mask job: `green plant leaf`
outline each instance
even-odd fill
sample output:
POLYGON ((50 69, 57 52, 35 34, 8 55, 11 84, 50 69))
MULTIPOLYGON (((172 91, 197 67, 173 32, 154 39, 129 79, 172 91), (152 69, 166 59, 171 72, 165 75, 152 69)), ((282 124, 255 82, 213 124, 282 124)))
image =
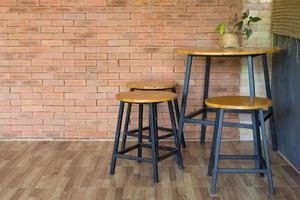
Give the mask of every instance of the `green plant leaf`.
POLYGON ((222 23, 217 26, 217 30, 216 31, 222 35, 225 33, 225 25, 226 24, 222 23))
POLYGON ((242 13, 242 16, 239 17, 236 13, 228 18, 226 22, 219 24, 216 31, 222 35, 226 33, 227 32, 234 32, 242 35, 246 38, 244 39, 249 39, 253 32, 251 28, 251 24, 263 20, 259 17, 256 17, 250 16, 250 14, 249 10, 247 10, 242 13))
POLYGON ((248 10, 244 12, 243 11, 242 19, 244 19, 248 18, 249 14, 249 10, 248 10))
POLYGON ((247 26, 249 26, 252 21, 251 19, 247 21, 247 26))
POLYGON ((237 30, 237 32, 241 32, 241 31, 243 27, 243 21, 239 21, 235 26, 237 30))
POLYGON ((256 22, 261 21, 261 18, 259 17, 255 17, 251 18, 252 23, 253 22, 256 22))
POLYGON ((249 39, 252 34, 252 29, 245 29, 245 33, 246 39, 249 39))

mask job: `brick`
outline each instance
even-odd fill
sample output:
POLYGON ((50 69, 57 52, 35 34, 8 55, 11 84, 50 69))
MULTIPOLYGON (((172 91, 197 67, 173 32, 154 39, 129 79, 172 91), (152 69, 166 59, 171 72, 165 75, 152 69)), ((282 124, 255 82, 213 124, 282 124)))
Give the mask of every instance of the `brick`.
POLYGON ((42 111, 42 106, 22 106, 22 111, 25 112, 35 112, 42 111))
MULTIPOLYGON (((118 109, 118 103, 115 99, 115 94, 121 91, 128 91, 126 83, 132 80, 155 79, 169 79, 178 81, 178 91, 182 90, 184 72, 185 56, 174 54, 174 48, 184 46, 195 46, 218 45, 218 36, 215 32, 215 26, 226 18, 234 10, 239 10, 242 6, 240 1, 219 0, 179 1, 168 0, 158 1, 98 0, 1 0, 0 5, 0 104, 1 111, 0 118, 0 136, 8 138, 16 137, 41 138, 113 138, 118 109)), ((230 94, 237 94, 240 88, 240 60, 224 61, 220 59, 214 59, 211 78, 211 95, 230 94)), ((202 103, 204 63, 203 59, 195 59, 190 90, 190 98, 188 110, 196 110, 202 103)), ((253 39, 246 42, 250 45, 267 44, 270 20, 270 5, 266 3, 258 7, 247 2, 250 9, 264 18, 263 22, 253 27, 255 31, 253 39)), ((166 106, 159 106, 159 123, 169 125, 168 113, 166 106)), ((186 133, 188 138, 198 137, 199 127, 186 126, 186 133)), ((133 107, 132 122, 136 126, 137 110, 133 107)), ((229 137, 237 137, 232 132, 229 137)), ((236 116, 229 118, 235 120, 236 116)))
POLYGON ((43 40, 41 45, 44 46, 50 47, 57 46, 63 46, 63 40, 43 40))
POLYGON ((0 6, 16 6, 17 4, 17 0, 1 0, 0 2, 0 6))
POLYGON ((128 46, 129 44, 129 40, 108 40, 108 46, 115 46, 119 47, 120 46, 128 46))
POLYGON ((65 85, 68 86, 85 86, 86 85, 86 81, 84 80, 65 80, 65 85))
POLYGON ((38 6, 39 4, 39 0, 19 0, 18 3, 19 6, 38 6))
POLYGON ((46 33, 62 33, 64 29, 62 28, 64 27, 42 27, 41 32, 46 33))
POLYGON ((43 80, 43 86, 55 86, 64 85, 64 80, 43 80))
POLYGON ((60 6, 61 4, 61 0, 40 0, 40 5, 43 6, 60 6))
POLYGON ((73 26, 73 20, 51 20, 52 26, 59 26, 64 27, 73 26))
POLYGON ((126 6, 128 4, 128 0, 107 0, 108 6, 117 6, 115 7, 126 6))

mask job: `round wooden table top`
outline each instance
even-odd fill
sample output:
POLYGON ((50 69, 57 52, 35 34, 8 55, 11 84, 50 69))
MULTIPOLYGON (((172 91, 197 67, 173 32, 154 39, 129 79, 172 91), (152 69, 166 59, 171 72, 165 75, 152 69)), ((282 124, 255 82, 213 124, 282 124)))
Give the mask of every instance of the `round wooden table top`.
POLYGON ((222 96, 218 97, 215 97, 209 98, 205 100, 205 104, 210 107, 215 108, 224 109, 243 110, 251 110, 267 108, 272 106, 272 102, 270 99, 258 97, 240 96, 222 96))
POLYGON ((196 47, 194 48, 179 48, 175 49, 175 52, 179 54, 189 55, 202 56, 243 56, 252 55, 269 54, 276 53, 280 52, 281 48, 258 48, 260 47, 254 48, 237 48, 239 49, 233 48, 223 48, 203 47, 196 47))
POLYGON ((177 94, 175 93, 163 91, 135 91, 131 92, 121 92, 116 95, 116 98, 117 100, 129 103, 157 103, 161 102, 172 101, 176 99, 177 98, 177 94))

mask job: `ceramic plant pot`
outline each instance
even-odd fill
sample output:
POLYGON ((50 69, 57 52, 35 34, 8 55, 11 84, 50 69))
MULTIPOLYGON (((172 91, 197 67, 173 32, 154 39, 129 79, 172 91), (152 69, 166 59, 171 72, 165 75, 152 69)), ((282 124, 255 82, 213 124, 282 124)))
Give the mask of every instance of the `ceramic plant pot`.
POLYGON ((238 35, 234 33, 226 33, 222 35, 221 34, 220 41, 220 46, 223 48, 240 48, 240 41, 238 35))

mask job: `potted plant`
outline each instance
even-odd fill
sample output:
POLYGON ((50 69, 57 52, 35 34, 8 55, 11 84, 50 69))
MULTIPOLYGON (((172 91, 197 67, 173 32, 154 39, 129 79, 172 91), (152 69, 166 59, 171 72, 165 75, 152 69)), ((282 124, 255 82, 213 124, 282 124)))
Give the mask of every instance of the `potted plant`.
POLYGON ((249 14, 249 10, 243 12, 242 16, 238 17, 237 13, 236 13, 228 18, 228 20, 224 23, 219 24, 217 27, 217 32, 221 35, 220 40, 220 46, 224 48, 239 48, 240 46, 240 36, 244 36, 245 39, 249 39, 253 32, 251 27, 252 23, 255 23, 261 20, 261 18, 257 17, 250 16, 249 14))

